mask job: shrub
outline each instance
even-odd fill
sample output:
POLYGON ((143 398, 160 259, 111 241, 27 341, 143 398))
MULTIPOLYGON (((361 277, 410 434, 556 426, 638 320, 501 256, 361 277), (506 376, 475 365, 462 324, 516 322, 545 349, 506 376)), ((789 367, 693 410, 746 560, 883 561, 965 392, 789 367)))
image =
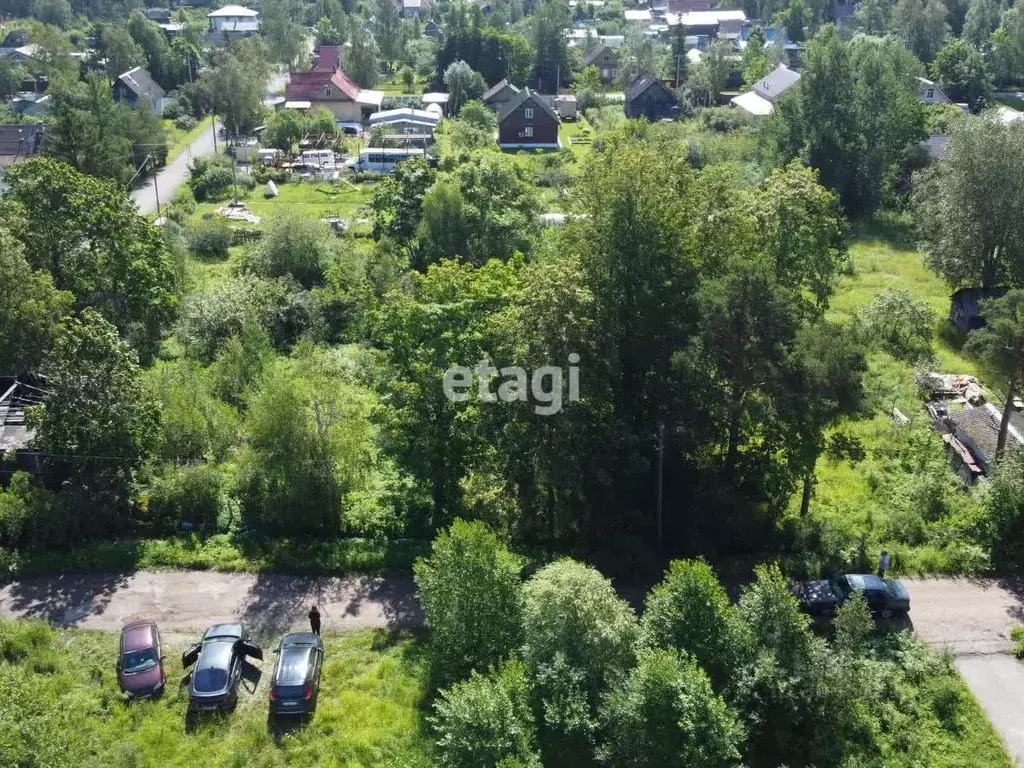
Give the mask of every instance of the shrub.
POLYGON ((747 127, 753 124, 753 118, 744 111, 733 107, 727 106, 723 107, 711 107, 700 110, 698 114, 698 123, 703 131, 718 133, 727 133, 743 127, 747 127))
POLYGON ((41 651, 48 650, 52 642, 54 635, 53 629, 43 621, 20 621, 0 619, 0 659, 8 663, 15 664, 20 662, 41 651))
POLYGON ((179 130, 186 131, 190 131, 196 128, 198 121, 190 115, 181 115, 175 119, 175 127, 179 130))
POLYGON ((715 695, 707 674, 692 660, 673 650, 656 650, 644 654, 629 676, 613 689, 602 709, 603 730, 607 737, 598 753, 602 761, 615 766, 656 766, 684 768, 699 766, 724 768, 739 764, 743 733, 736 716, 721 697, 715 695))
POLYGON ((183 524, 188 522, 207 532, 215 531, 221 507, 222 475, 214 468, 205 464, 177 466, 169 466, 153 480, 148 494, 147 519, 156 534, 171 534, 183 530, 183 524))
POLYGON ((197 201, 202 202, 215 200, 225 197, 233 187, 233 178, 230 160, 222 155, 212 157, 198 157, 194 159, 190 167, 190 177, 187 183, 197 201))
POLYGON ((183 113, 180 102, 177 99, 168 97, 164 101, 162 116, 164 119, 177 120, 183 113))
POLYGON ((1024 626, 1016 626, 1011 631, 1011 638, 1014 644, 1014 652, 1018 659, 1024 659, 1024 626))
POLYGON ((704 560, 672 561, 662 581, 651 590, 647 597, 642 622, 642 636, 646 647, 672 648, 688 652, 706 670, 717 690, 722 691, 744 656, 745 636, 734 607, 711 567, 704 560))
POLYGON ((930 355, 932 348, 932 337, 936 319, 935 314, 925 302, 904 290, 885 289, 877 295, 871 303, 865 306, 864 312, 871 338, 895 357, 913 363, 930 355))
POLYGON ((306 287, 312 287, 322 282, 325 268, 331 258, 335 239, 329 225, 321 221, 283 216, 273 218, 259 243, 246 251, 242 261, 242 269, 262 276, 277 277, 289 275, 306 287))
POLYGON ((867 650, 875 631, 875 626, 870 610, 862 592, 857 591, 852 598, 840 606, 833 620, 835 645, 838 650, 857 655, 863 655, 867 650))
POLYGON ((520 575, 523 565, 522 559, 510 553, 497 536, 480 521, 464 521, 459 519, 435 538, 429 557, 419 559, 414 566, 415 580, 431 634, 433 681, 440 687, 457 681, 473 670, 485 670, 505 659, 520 643, 522 628, 522 596, 520 592, 520 575))
POLYGON ((535 748, 535 728, 530 703, 529 684, 523 663, 512 660, 485 676, 473 671, 470 677, 441 692, 434 704, 435 715, 432 720, 437 736, 437 745, 440 751, 440 765, 452 768, 471 768, 502 765, 541 766, 535 748))
POLYGON ((188 229, 188 247, 197 257, 211 259, 222 259, 227 257, 229 248, 232 242, 232 235, 231 228, 223 221, 210 220, 197 222, 188 229))
POLYGON ((536 682, 537 698, 543 714, 541 736, 545 765, 572 764, 575 756, 592 753, 597 710, 602 696, 633 666, 639 630, 636 617, 629 605, 614 593, 611 582, 594 569, 570 559, 561 559, 541 569, 524 585, 524 637, 523 656, 536 682))
POLYGON ((293 178, 293 173, 288 169, 271 166, 258 166, 253 173, 253 177, 256 183, 263 185, 272 180, 275 184, 282 184, 291 182, 293 178))

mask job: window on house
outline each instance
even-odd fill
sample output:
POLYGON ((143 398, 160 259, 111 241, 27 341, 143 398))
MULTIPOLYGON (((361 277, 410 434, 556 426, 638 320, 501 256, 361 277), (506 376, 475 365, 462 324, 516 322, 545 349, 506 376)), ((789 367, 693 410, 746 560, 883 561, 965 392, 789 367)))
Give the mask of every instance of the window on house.
POLYGON ((525 118, 528 119, 532 119, 534 116, 534 109, 532 108, 526 108, 525 111, 525 118))
MULTIPOLYGON (((526 126, 524 129, 524 136, 530 138, 528 137, 533 137, 533 126, 526 126)), ((527 110, 531 112, 533 110, 527 110)))
POLYGON ((333 91, 331 86, 326 86, 325 89, 325 95, 329 97, 333 95, 333 91))
POLYGON ((930 99, 934 98, 934 89, 928 89, 926 92, 926 98, 930 99))

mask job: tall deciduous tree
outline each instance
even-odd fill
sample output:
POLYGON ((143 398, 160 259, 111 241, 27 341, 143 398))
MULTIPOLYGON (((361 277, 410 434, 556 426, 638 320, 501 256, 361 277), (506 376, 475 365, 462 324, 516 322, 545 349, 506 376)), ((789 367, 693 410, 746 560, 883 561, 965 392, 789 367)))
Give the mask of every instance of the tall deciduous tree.
POLYGON ((79 306, 94 307, 137 343, 142 351, 149 352, 172 313, 175 302, 173 269, 160 232, 136 212, 134 203, 116 182, 91 178, 53 159, 31 158, 6 172, 7 198, 14 206, 12 214, 4 217, 15 236, 24 244, 27 260, 35 268, 50 272, 56 288, 73 292, 79 306))
POLYGON ((374 19, 373 34, 380 55, 390 71, 393 62, 401 57, 402 51, 402 23, 398 6, 393 0, 373 0, 371 7, 374 19))
POLYGON ((471 68, 465 61, 459 60, 449 65, 443 75, 443 80, 449 94, 449 109, 457 115, 463 104, 470 100, 477 99, 483 94, 486 84, 482 76, 471 68))
POLYGON ((965 349, 970 353, 979 356, 994 370, 1002 374, 1007 382, 1007 388, 994 459, 997 464, 1002 460, 1011 416, 1014 411, 1014 400, 1020 392, 1024 373, 1024 290, 1014 289, 1001 298, 982 300, 981 307, 986 323, 986 327, 970 332, 965 349))
POLYGON ((50 348, 62 317, 71 309, 73 298, 68 292, 54 290, 52 277, 45 271, 32 269, 25 257, 23 246, 6 230, 0 229, 0 376, 37 371, 50 348))
POLYGON ((429 557, 419 558, 414 567, 415 579, 431 635, 433 683, 442 688, 464 678, 472 671, 484 672, 490 667, 506 660, 521 644, 523 605, 520 576, 525 561, 511 553, 495 534, 481 521, 466 521, 459 519, 435 537, 429 557))
POLYGON ((50 394, 43 405, 30 416, 37 429, 34 446, 46 454, 54 476, 60 478, 67 500, 68 513, 75 516, 78 529, 83 537, 126 533, 129 516, 136 503, 134 495, 134 476, 152 450, 160 413, 147 396, 134 350, 121 339, 115 327, 88 308, 63 326, 44 369, 50 394))
POLYGON ((916 215, 919 235, 926 250, 926 262, 953 287, 976 286, 993 287, 1005 284, 1024 285, 1024 219, 1019 214, 1024 204, 1024 126, 1019 123, 1004 124, 995 119, 968 118, 953 125, 947 152, 919 182, 915 191, 916 215))
POLYGON ((964 40, 951 39, 939 51, 931 67, 934 77, 943 85, 951 99, 957 102, 966 102, 974 112, 979 111, 985 104, 991 92, 992 77, 985 59, 979 51, 964 40))
POLYGON ((947 18, 947 10, 941 0, 899 0, 893 10, 890 30, 900 36, 917 56, 924 62, 930 62, 941 47, 948 33, 947 18))

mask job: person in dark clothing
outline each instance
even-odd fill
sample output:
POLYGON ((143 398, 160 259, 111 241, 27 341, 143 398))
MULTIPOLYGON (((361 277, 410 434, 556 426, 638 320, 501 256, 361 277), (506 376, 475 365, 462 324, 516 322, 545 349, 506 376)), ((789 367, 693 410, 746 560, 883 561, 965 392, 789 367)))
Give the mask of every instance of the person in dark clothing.
POLYGON ((308 615, 312 632, 318 635, 320 634, 321 624, 321 617, 316 605, 313 605, 308 615))

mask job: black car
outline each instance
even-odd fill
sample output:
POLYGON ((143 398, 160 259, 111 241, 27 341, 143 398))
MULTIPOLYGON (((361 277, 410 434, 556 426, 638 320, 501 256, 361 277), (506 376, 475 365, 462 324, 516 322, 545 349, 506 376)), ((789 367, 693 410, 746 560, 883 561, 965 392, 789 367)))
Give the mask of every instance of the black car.
POLYGON ((910 611, 910 599, 909 594, 901 582, 895 579, 882 578, 873 574, 847 574, 832 580, 824 580, 799 582, 792 585, 792 590, 806 612, 818 617, 829 617, 857 591, 862 591, 873 617, 886 619, 897 616, 904 616, 910 611))
POLYGON ((277 650, 278 658, 271 682, 269 695, 271 715, 299 715, 312 714, 316 707, 319 690, 324 653, 323 643, 318 635, 311 633, 294 633, 283 636, 277 650))
POLYGON ((230 711, 237 704, 238 688, 242 675, 243 663, 247 657, 262 660, 262 650, 250 640, 249 632, 243 624, 219 624, 211 627, 204 633, 202 642, 191 647, 181 656, 184 669, 195 665, 191 678, 189 690, 190 701, 189 708, 192 712, 215 711, 230 711))

